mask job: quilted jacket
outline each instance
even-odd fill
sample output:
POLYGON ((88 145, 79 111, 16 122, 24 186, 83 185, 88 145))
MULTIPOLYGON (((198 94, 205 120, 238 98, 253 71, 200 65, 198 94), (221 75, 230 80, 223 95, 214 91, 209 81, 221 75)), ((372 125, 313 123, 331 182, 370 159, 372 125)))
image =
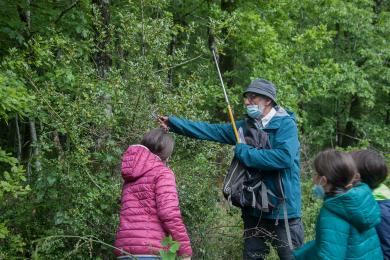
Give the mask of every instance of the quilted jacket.
MULTIPOLYGON (((192 254, 189 237, 182 219, 179 203, 174 174, 161 160, 158 156, 149 151, 146 147, 139 145, 131 145, 123 155, 122 164, 122 176, 124 180, 121 201, 120 221, 119 228, 116 235, 115 246, 131 254, 144 255, 158 255, 162 247, 161 242, 166 235, 171 235, 174 240, 180 243, 178 254, 181 255, 191 256, 192 254)), ((120 250, 115 250, 115 255, 121 256, 120 250)))

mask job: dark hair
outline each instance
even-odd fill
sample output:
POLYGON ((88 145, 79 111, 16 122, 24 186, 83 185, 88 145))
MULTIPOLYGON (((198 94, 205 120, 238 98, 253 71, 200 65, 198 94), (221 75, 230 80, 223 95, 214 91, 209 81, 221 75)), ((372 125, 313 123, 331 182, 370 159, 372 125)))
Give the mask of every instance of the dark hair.
POLYGON ((350 154, 342 152, 337 151, 333 149, 329 149, 319 153, 316 157, 314 161, 314 167, 319 176, 326 176, 327 182, 331 184, 331 188, 330 193, 334 193, 339 189, 345 189, 346 186, 352 182, 358 173, 355 163, 350 154))
POLYGON ((351 151, 351 155, 354 160, 361 177, 362 181, 368 185, 372 189, 376 188, 387 178, 388 170, 384 158, 377 152, 373 150, 367 150, 363 150, 352 152, 351 151))
POLYGON ((160 128, 156 128, 146 133, 143 138, 141 142, 141 144, 148 148, 151 152, 159 156, 162 161, 166 161, 171 155, 173 151, 174 146, 174 142, 171 136, 164 130, 160 128))

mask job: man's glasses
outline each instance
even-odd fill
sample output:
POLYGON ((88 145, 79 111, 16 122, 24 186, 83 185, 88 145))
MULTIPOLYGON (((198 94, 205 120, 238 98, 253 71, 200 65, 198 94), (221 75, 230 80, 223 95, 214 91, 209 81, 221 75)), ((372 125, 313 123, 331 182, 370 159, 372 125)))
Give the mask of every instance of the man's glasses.
POLYGON ((259 97, 259 95, 248 93, 249 94, 245 94, 244 97, 244 98, 249 100, 252 101, 257 97, 259 97))

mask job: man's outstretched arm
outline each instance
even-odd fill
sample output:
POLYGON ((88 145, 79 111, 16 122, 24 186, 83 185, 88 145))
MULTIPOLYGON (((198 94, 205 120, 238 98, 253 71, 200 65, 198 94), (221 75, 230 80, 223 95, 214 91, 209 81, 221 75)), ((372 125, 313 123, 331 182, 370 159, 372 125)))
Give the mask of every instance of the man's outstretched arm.
MULTIPOLYGON (((179 118, 174 116, 167 117, 160 117, 159 120, 161 127, 167 126, 172 131, 178 134, 198 139, 218 142, 221 143, 235 145, 236 141, 233 129, 231 124, 213 124, 202 122, 196 122, 179 118)), ((236 124, 238 128, 243 125, 245 121, 237 121, 236 124)))

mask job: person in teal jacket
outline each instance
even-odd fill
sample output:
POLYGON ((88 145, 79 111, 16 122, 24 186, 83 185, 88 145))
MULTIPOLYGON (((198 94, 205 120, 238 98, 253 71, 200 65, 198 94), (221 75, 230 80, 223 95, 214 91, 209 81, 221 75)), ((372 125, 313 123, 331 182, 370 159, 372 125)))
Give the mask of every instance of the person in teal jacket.
MULTIPOLYGON (((237 144, 231 124, 211 124, 203 122, 194 122, 173 116, 165 117, 159 117, 160 126, 179 134, 194 138, 227 144, 235 145, 235 155, 245 166, 269 172, 264 181, 273 193, 278 194, 277 183, 272 175, 280 171, 287 209, 287 215, 293 246, 298 248, 303 242, 303 226, 300 218, 301 212, 300 165, 300 147, 297 126, 294 114, 277 105, 276 100, 276 87, 270 82, 263 79, 254 79, 244 93, 244 102, 247 107, 248 118, 256 128, 261 129, 268 134, 272 149, 257 149, 253 146, 241 143, 237 144)), ((243 259, 264 259, 269 251, 267 240, 276 248, 280 259, 292 259, 292 251, 288 246, 286 229, 284 225, 284 213, 280 206, 267 213, 251 208, 242 208, 242 215, 245 229, 244 238, 244 246, 243 259), (264 229, 276 235, 276 239, 271 240, 263 234, 254 231, 264 229)), ((248 131, 246 121, 242 120, 236 122, 237 128, 242 128, 244 132, 248 131)))
POLYGON ((351 155, 333 150, 328 150, 319 154, 314 161, 314 166, 317 173, 313 179, 315 186, 312 191, 317 198, 324 198, 323 205, 317 218, 315 240, 309 242, 294 252, 295 259, 300 260, 327 259, 325 260, 358 259, 364 260, 369 259, 381 260, 383 257, 378 236, 374 227, 380 223, 380 210, 378 205, 372 195, 371 190, 366 184, 358 183, 355 187, 353 184, 359 175, 351 155))

